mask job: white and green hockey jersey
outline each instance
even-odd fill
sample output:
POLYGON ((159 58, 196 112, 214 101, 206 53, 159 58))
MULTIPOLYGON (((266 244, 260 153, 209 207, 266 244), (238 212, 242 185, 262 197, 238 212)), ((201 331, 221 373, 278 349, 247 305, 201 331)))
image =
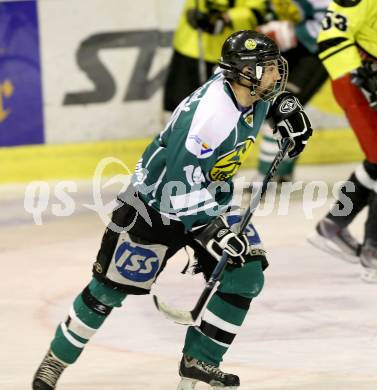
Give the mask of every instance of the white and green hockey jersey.
POLYGON ((132 182, 142 200, 167 218, 181 221, 188 230, 208 223, 231 204, 233 193, 233 177, 246 157, 249 155, 262 123, 266 116, 270 104, 260 100, 248 109, 239 108, 230 85, 224 78, 222 73, 218 73, 188 97, 177 107, 165 129, 147 147, 136 167, 132 182))

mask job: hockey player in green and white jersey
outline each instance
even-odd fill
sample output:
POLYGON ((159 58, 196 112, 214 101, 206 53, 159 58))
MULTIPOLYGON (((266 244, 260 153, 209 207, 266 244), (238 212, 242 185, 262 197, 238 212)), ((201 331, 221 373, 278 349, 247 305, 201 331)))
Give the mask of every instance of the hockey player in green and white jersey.
POLYGON ((189 245, 194 251, 198 270, 208 278, 224 249, 230 256, 229 263, 222 277, 219 287, 208 303, 199 326, 190 326, 187 331, 179 373, 182 379, 177 389, 184 390, 194 389, 197 381, 206 382, 216 389, 237 389, 240 383, 236 375, 224 373, 219 367, 225 353, 231 345, 245 318, 251 302, 262 290, 264 280, 263 271, 268 264, 258 233, 250 223, 244 234, 237 235, 230 227, 241 219, 230 211, 233 192, 232 177, 252 148, 262 122, 267 118, 273 125, 277 139, 289 137, 295 141, 288 154, 295 156, 302 152, 312 132, 311 125, 298 100, 291 94, 284 91, 288 70, 276 44, 263 34, 248 30, 233 33, 223 45, 219 72, 187 98, 177 107, 165 129, 147 147, 138 164, 131 184, 125 193, 118 195, 119 205, 113 212, 111 224, 106 229, 93 271, 93 279, 75 299, 67 317, 58 327, 47 354, 40 365, 33 379, 33 390, 55 390, 57 381, 65 368, 76 361, 89 340, 101 326, 114 307, 120 307, 127 295, 147 294, 168 260, 181 248, 189 245))

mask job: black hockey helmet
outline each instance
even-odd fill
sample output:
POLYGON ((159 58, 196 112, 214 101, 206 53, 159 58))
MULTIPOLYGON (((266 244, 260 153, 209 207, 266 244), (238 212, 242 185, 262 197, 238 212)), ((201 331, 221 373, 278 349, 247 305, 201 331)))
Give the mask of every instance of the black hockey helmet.
POLYGON ((275 42, 264 34, 250 30, 243 30, 234 33, 227 38, 222 47, 221 58, 218 65, 223 69, 224 75, 226 79, 235 81, 242 85, 249 86, 251 95, 258 95, 265 101, 271 100, 277 94, 285 89, 288 73, 288 65, 286 60, 281 56, 279 48, 275 42), (280 79, 270 89, 262 91, 260 87, 260 83, 265 69, 269 64, 275 64, 278 68, 280 79), (244 84, 243 79, 252 82, 251 86, 244 84))

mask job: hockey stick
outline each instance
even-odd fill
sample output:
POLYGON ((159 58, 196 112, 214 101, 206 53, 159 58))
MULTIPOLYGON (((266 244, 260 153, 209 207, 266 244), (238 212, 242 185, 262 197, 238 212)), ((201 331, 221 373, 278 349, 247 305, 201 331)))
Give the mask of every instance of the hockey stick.
MULTIPOLYGON (((169 319, 177 323, 185 325, 193 325, 199 317, 214 289, 216 284, 220 279, 226 267, 229 255, 224 251, 221 258, 212 273, 194 308, 190 311, 186 311, 172 308, 163 302, 155 295, 152 296, 156 307, 161 312, 169 319)), ((272 178, 281 162, 294 142, 289 138, 285 138, 282 142, 282 146, 275 157, 262 183, 254 197, 253 197, 249 206, 243 216, 241 221, 238 226, 239 232, 243 232, 248 224, 258 205, 261 198, 266 191, 268 183, 272 178)))
MULTIPOLYGON (((203 85, 207 80, 207 73, 206 64, 204 56, 205 55, 204 50, 203 35, 203 31, 202 29, 198 27, 197 32, 198 30, 198 73, 200 85, 203 85)), ((195 0, 195 7, 197 12, 199 12, 199 0, 195 0)))

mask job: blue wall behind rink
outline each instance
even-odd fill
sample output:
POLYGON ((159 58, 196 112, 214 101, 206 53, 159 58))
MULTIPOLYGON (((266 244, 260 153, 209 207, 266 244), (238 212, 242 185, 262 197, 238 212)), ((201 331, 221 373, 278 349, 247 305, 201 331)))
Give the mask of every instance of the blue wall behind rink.
POLYGON ((15 1, 0 3, 0 146, 9 146, 31 144, 39 144, 44 142, 43 113, 40 56, 37 5, 37 0, 15 1))

